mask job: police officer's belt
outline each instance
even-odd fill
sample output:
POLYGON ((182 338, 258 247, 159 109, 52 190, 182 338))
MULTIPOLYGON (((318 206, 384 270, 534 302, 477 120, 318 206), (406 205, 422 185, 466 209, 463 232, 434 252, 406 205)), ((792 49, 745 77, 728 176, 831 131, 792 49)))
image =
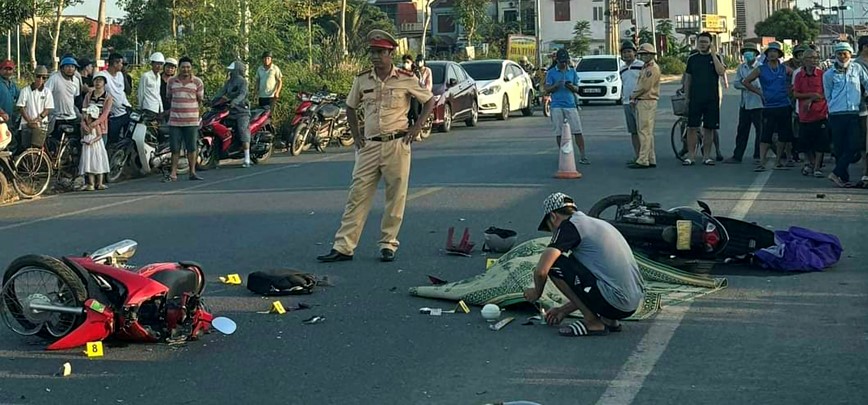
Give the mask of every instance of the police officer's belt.
POLYGON ((372 137, 368 140, 380 142, 385 142, 393 140, 402 138, 407 134, 407 130, 402 132, 397 132, 389 134, 382 134, 378 136, 372 137))

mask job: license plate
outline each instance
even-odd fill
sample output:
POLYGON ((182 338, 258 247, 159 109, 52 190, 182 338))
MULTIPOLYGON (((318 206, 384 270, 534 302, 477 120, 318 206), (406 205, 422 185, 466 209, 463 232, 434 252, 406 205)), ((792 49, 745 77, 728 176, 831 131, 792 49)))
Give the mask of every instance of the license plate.
POLYGON ((676 250, 690 250, 692 230, 692 221, 688 220, 678 220, 676 223, 677 235, 676 250))
POLYGON ((601 93, 601 90, 597 88, 587 88, 583 90, 585 91, 583 92, 588 93, 601 93))

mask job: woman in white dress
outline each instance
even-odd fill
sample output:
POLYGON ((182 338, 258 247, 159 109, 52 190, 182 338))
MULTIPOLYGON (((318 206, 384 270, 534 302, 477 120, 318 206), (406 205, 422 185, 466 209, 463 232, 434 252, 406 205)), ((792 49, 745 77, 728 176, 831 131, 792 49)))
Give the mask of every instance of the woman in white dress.
POLYGON ((88 134, 82 137, 82 152, 80 162, 80 174, 87 175, 87 185, 83 188, 85 191, 104 190, 108 187, 103 183, 104 175, 111 170, 105 145, 101 138, 108 133, 108 117, 111 110, 112 98, 105 90, 106 81, 105 77, 97 75, 93 80, 94 88, 85 96, 82 107, 84 114, 81 124, 83 134, 88 134))

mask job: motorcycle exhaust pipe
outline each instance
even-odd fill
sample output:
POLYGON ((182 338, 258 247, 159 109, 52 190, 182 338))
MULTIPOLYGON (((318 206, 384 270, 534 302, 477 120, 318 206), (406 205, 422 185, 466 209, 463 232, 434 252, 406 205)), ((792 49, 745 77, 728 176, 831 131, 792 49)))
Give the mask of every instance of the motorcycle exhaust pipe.
POLYGON ((74 314, 84 314, 86 309, 82 308, 75 308, 46 304, 34 303, 30 303, 29 308, 39 311, 58 312, 74 314))

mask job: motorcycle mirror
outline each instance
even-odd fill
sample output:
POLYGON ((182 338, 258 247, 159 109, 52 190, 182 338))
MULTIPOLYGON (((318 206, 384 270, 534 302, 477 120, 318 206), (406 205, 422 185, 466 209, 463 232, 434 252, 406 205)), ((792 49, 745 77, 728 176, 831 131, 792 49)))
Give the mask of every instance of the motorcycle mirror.
POLYGON ((710 208, 704 201, 698 200, 697 202, 700 207, 702 208, 702 212, 708 214, 708 215, 712 215, 712 212, 710 208))
POLYGON ((232 320, 228 318, 224 317, 218 317, 211 320, 211 325, 218 331, 226 335, 231 335, 236 331, 237 327, 236 323, 232 320))

